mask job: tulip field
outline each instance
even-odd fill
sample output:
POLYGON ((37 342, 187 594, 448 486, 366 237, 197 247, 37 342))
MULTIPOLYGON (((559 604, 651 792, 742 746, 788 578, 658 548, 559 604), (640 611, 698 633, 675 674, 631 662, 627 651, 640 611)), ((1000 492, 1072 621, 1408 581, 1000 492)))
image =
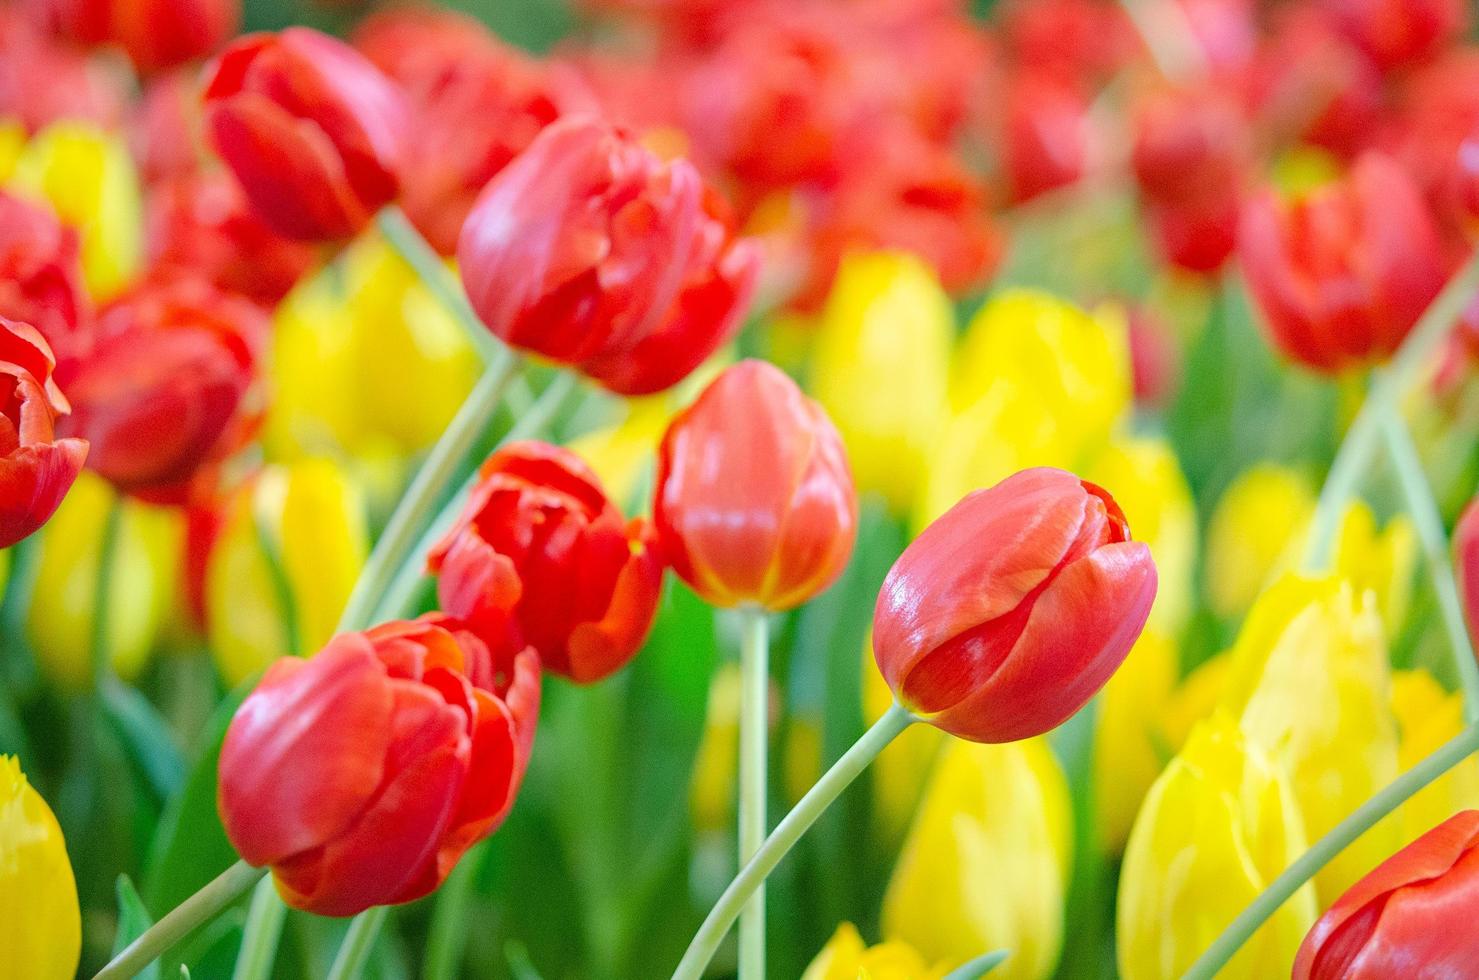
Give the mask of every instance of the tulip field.
POLYGON ((1265 980, 1462 980, 1479 971, 1479 5, 1438 0, 0 0, 0 980, 1265 980))

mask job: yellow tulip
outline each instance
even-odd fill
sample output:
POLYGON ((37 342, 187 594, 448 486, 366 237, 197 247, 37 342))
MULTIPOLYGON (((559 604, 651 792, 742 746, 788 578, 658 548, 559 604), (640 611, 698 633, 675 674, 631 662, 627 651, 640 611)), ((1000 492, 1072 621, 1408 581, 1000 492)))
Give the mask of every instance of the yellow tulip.
MULTIPOLYGON (((1390 673, 1383 629, 1370 592, 1359 593, 1336 577, 1310 578, 1289 574, 1274 584, 1254 604, 1232 651, 1223 703, 1239 720, 1244 736, 1282 766, 1288 774, 1310 839, 1318 839, 1397 776, 1398 738, 1390 700, 1390 673)), ((1374 827, 1324 867, 1314 879, 1321 902, 1326 906, 1398 847, 1397 825, 1388 819, 1374 827)))
POLYGON ((348 448, 358 451, 364 447, 357 445, 354 385, 349 371, 352 321, 341 291, 337 270, 326 270, 299 283, 279 305, 275 313, 268 373, 272 389, 262 439, 270 457, 284 460, 305 454, 328 453, 348 448))
POLYGON ((224 681, 233 687, 283 654, 309 655, 330 639, 367 556, 368 544, 364 494, 337 464, 321 458, 268 467, 233 503, 208 562, 205 587, 209 643, 224 681), (291 618, 282 606, 291 601, 291 618), (288 622, 296 624, 290 635, 288 622))
POLYGON ((1314 510, 1315 496, 1309 480, 1291 468, 1271 463, 1258 463, 1242 473, 1224 491, 1209 523, 1205 549, 1207 598, 1212 610, 1221 616, 1232 618, 1243 615, 1278 569, 1289 564, 1289 555, 1299 555, 1304 545, 1304 531, 1314 510))
POLYGON ((570 441, 568 446, 592 468, 611 498, 624 506, 634 501, 650 468, 654 463, 657 447, 675 410, 673 404, 663 395, 627 400, 624 415, 618 422, 592 431, 570 441))
POLYGON ((75 880, 60 826, 45 801, 29 784, 15 757, 0 756, 0 952, 5 975, 26 980, 69 980, 75 975, 80 955, 81 933, 80 911, 75 880))
POLYGON ((1159 728, 1161 737, 1167 749, 1172 753, 1179 752, 1197 723, 1210 716, 1216 707, 1223 701, 1231 657, 1225 652, 1214 656, 1196 667, 1184 678, 1167 699, 1160 714, 1159 728))
MULTIPOLYGON (((1448 692, 1425 670, 1396 671, 1392 678, 1392 706, 1400 733, 1398 768, 1405 772, 1459 733, 1464 728, 1462 691, 1448 692)), ((1470 757, 1403 804, 1399 817, 1401 827, 1399 844, 1404 846, 1461 810, 1479 808, 1479 760, 1470 757)))
MULTIPOLYGON (((942 746, 949 739, 945 733, 929 724, 915 724, 906 729, 888 745, 870 766, 875 820, 884 839, 892 842, 901 837, 914 815, 926 783, 942 746)), ((874 661, 870 636, 864 645, 862 668, 862 692, 864 720, 869 726, 877 721, 893 703, 893 695, 874 661)))
MULTIPOLYGON (((91 655, 100 557, 104 528, 116 497, 113 489, 102 478, 84 470, 41 534, 35 583, 27 620, 27 632, 42 670, 56 682, 73 687, 84 687, 91 679, 91 655)), ((184 524, 179 511, 124 500, 112 572, 106 636, 112 670, 126 681, 139 675, 169 613, 177 601, 184 524)))
POLYGON ((1167 749, 1154 708, 1166 702, 1175 686, 1179 660, 1176 645, 1162 633, 1148 627, 1136 642, 1126 659, 1106 685, 1097 712, 1094 753, 1095 793, 1100 841, 1109 851, 1122 850, 1144 796, 1164 767, 1167 749))
POLYGON ((93 298, 100 302, 114 297, 130 284, 142 268, 144 258, 142 192, 130 151, 123 137, 84 122, 64 121, 55 123, 35 135, 18 154, 7 182, 13 191, 49 203, 64 222, 76 228, 80 236, 83 279, 93 298))
POLYGON ((1368 589, 1373 592, 1388 636, 1394 638, 1405 621, 1413 590, 1413 576, 1418 560, 1418 542, 1410 519, 1400 514, 1390 519, 1384 527, 1378 528, 1374 514, 1368 504, 1358 500, 1347 507, 1337 536, 1333 559, 1333 571, 1359 591, 1368 589))
POLYGON ((717 669, 711 681, 704 733, 696 756, 690 793, 690 804, 696 828, 701 831, 718 832, 729 826, 734 816, 737 771, 738 729, 741 706, 742 684, 739 666, 733 662, 726 662, 717 669))
POLYGON ((1148 545, 1155 560, 1160 582, 1149 625, 1174 637, 1180 633, 1190 615, 1197 544, 1197 516, 1190 488, 1172 447, 1162 438, 1133 438, 1112 442, 1089 469, 1089 479, 1107 488, 1124 511, 1133 536, 1148 545))
POLYGON ((938 980, 946 974, 945 968, 929 966, 917 950, 902 942, 887 942, 868 948, 852 923, 843 923, 802 975, 802 980, 938 980))
POLYGON ((914 502, 919 482, 946 411, 954 330, 954 309, 931 267, 910 254, 881 252, 851 254, 840 266, 816 333, 813 367, 814 393, 842 433, 858 489, 881 493, 896 511, 905 512, 914 502))
POLYGON ((1009 980, 1050 976, 1058 960, 1063 940, 1063 901, 1070 860, 1069 796, 1064 775, 1044 739, 994 745, 950 741, 940 758, 885 894, 882 918, 885 939, 910 944, 929 960, 960 964, 993 949, 1011 949, 1012 955, 991 975, 1009 980))
MULTIPOLYGON (((1180 976, 1262 890, 1306 849, 1306 839, 1297 803, 1281 767, 1242 735, 1232 717, 1219 711, 1194 729, 1187 743, 1151 788, 1132 829, 1121 870, 1117 908, 1117 960, 1123 980, 1168 980, 1180 976)), ((1307 883, 1260 928, 1218 976, 1224 980, 1288 975, 1297 948, 1316 917, 1315 894, 1307 883)))

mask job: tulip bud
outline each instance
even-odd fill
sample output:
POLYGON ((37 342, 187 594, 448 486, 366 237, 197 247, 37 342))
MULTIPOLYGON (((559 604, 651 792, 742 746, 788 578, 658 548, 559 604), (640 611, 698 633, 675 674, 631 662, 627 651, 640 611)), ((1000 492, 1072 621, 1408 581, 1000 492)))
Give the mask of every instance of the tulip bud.
POLYGON ((493 651, 453 620, 433 615, 414 622, 392 622, 362 633, 341 634, 311 659, 284 658, 275 663, 238 709, 220 751, 218 803, 227 835, 247 863, 271 866, 279 893, 290 906, 324 915, 349 916, 373 906, 413 901, 438 887, 468 847, 490 834, 508 813, 524 772, 532 742, 539 701, 538 658, 534 651, 493 651))
POLYGON ((1372 152, 1362 156, 1342 181, 1317 189, 1289 206, 1278 203, 1269 191, 1245 205, 1239 232, 1239 254, 1250 292, 1259 306, 1272 343, 1287 356, 1316 371, 1331 373, 1385 359, 1398 347, 1445 281, 1445 268, 1434 220, 1411 179, 1390 158, 1372 152))
POLYGON ((1455 527, 1453 541, 1455 571, 1471 635, 1479 648, 1479 497, 1467 504, 1455 527))
POLYGON ((8 975, 29 980, 71 980, 76 974, 81 948, 81 919, 76 884, 60 826, 50 808, 27 780, 14 756, 0 756, 0 887, 0 949, 5 949, 4 962, 8 975))
POLYGON ((1088 167, 1092 133, 1087 102, 1073 86, 1050 74, 1024 72, 1011 88, 1006 104, 1003 138, 1003 163, 1011 202, 1021 203, 1043 194, 1072 185, 1082 178, 1088 167))
POLYGON ((1479 811, 1465 809, 1391 856, 1344 893, 1313 926, 1299 949, 1292 973, 1293 980, 1351 980, 1368 977, 1400 977, 1429 978, 1472 976, 1479 967, 1479 931, 1474 928, 1475 897, 1479 892, 1479 811))
POLYGON ((0 548, 7 548, 34 532, 52 516, 78 475, 88 454, 88 442, 75 438, 57 438, 54 431, 55 418, 68 410, 68 405, 51 376, 54 365, 51 351, 43 337, 32 326, 0 317, 0 548))
POLYGON ((1219 617, 1241 618, 1276 572, 1289 564, 1288 552, 1303 548, 1302 536, 1315 509, 1315 495, 1308 479, 1296 470, 1274 463, 1257 463, 1238 475, 1221 494, 1209 523, 1205 552, 1205 579, 1208 605, 1219 617))
MULTIPOLYGON (((1227 926, 1307 847, 1298 805, 1282 771, 1258 746, 1244 739, 1231 717, 1219 712, 1195 727, 1186 745, 1151 787, 1134 825, 1121 868, 1117 907, 1117 959, 1120 976, 1127 980, 1155 980, 1182 975, 1227 926)), ((1220 976, 1230 979, 1273 977, 1287 971, 1302 936, 1316 917, 1315 892, 1308 883, 1295 892, 1243 946, 1220 976)))
POLYGON ((282 655, 316 650, 329 641, 366 559, 368 550, 366 505, 359 488, 335 462, 320 457, 269 467, 227 505, 225 519, 204 568, 207 639, 227 687, 235 687, 282 655))
POLYGON ((79 345, 79 333, 92 314, 81 280, 78 237, 75 231, 62 225, 49 210, 0 191, 0 316, 30 323, 42 334, 59 360, 66 361, 79 345))
POLYGON ((867 948, 854 925, 844 922, 808 966, 800 980, 857 980, 860 976, 873 980, 941 980, 946 972, 944 967, 931 968, 917 950, 905 943, 893 941, 867 948))
POLYGON ((745 360, 725 370, 690 407, 673 420, 660 448, 653 513, 665 556, 680 577, 709 603, 726 608, 750 603, 771 610, 786 610, 804 603, 828 587, 845 568, 857 535, 857 500, 841 438, 820 406, 806 397, 784 373, 764 361, 745 360))
POLYGON ((122 490, 157 502, 182 503, 194 492, 193 482, 246 445, 259 423, 260 407, 255 398, 258 362, 267 331, 266 317, 253 303, 221 293, 200 280, 160 285, 147 284, 103 313, 99 321, 99 342, 64 380, 74 411, 63 430, 92 441, 91 467, 122 490))
POLYGON ((1417 62, 1440 50, 1462 34, 1466 19, 1466 5, 1459 0, 1324 0, 1323 4, 1334 16, 1335 24, 1379 67, 1387 71, 1417 62))
POLYGON ((576 368, 618 394, 649 394, 674 385, 710 356, 738 328, 756 280, 758 256, 748 243, 734 239, 719 203, 690 162, 661 160, 625 132, 588 117, 568 117, 547 128, 488 184, 464 224, 458 254, 463 282, 472 305, 489 329, 509 344, 576 368))
POLYGON ((625 523, 590 469, 566 449, 540 442, 518 442, 499 449, 486 462, 457 523, 428 556, 428 570, 437 576, 440 606, 493 644, 513 635, 537 649, 546 668, 583 684, 598 680, 621 668, 641 647, 653 623, 661 593, 663 566, 650 524, 641 517, 625 523))
POLYGON ((210 54, 237 31, 241 16, 241 0, 33 0, 33 4, 52 29, 72 40, 87 45, 115 43, 124 48, 140 72, 147 73, 178 65, 210 54))
POLYGON ((1011 957, 995 972, 1015 980, 1041 980, 1051 975, 1063 942, 1063 903, 1070 862, 1070 803, 1066 779, 1046 742, 1033 740, 1003 745, 948 744, 940 759, 885 893, 882 915, 883 934, 888 941, 908 944, 929 960, 959 964, 996 948, 1011 949, 1011 957))
POLYGON ((1125 657, 1146 622, 1156 592, 1157 572, 1147 546, 1131 540, 1122 512, 1107 492, 1062 470, 1039 468, 1020 472, 989 489, 970 494, 920 534, 891 569, 880 592, 873 620, 875 660, 899 703, 929 723, 971 741, 1004 742, 1043 734, 1071 716, 1101 687, 1125 657))
MULTIPOLYGON (((1397 768, 1405 773, 1460 733, 1465 726, 1462 691, 1447 692, 1425 669, 1394 671, 1391 688, 1391 706, 1400 734, 1397 768)), ((1401 827, 1399 841, 1406 845, 1459 810, 1479 808, 1479 760, 1470 757, 1407 800, 1399 811, 1401 827)))
POLYGON ((360 54, 338 40, 306 28, 290 28, 277 34, 254 34, 236 40, 208 68, 205 92, 207 129, 212 146, 231 169, 257 212, 283 235, 304 240, 335 240, 349 237, 365 226, 379 209, 395 199, 410 118, 403 92, 360 54))

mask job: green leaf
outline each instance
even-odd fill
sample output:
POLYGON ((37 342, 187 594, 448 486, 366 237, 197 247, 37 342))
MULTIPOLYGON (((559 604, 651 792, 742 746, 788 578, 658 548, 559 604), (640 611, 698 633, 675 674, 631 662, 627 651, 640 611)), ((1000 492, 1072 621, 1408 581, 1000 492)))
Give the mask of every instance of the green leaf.
POLYGON ((109 725, 121 744, 130 763, 137 769, 146 784, 160 802, 171 799, 185 782, 186 766, 169 725, 143 694, 114 678, 108 678, 102 688, 102 705, 109 725))
MULTIPOLYGON (((118 910, 118 923, 112 953, 114 957, 152 926, 154 921, 145 907, 131 879, 125 874, 117 877, 116 890, 118 910)), ((157 980, 160 976, 160 967, 157 960, 137 974, 138 980, 157 980)))

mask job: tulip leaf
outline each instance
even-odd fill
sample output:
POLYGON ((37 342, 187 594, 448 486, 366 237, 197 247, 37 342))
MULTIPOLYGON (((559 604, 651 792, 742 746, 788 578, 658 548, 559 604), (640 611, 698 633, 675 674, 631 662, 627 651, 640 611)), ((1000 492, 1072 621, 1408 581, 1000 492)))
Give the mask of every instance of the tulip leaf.
POLYGON ((137 690, 113 678, 108 678, 102 686, 102 703, 107 720, 120 742, 130 763, 135 767, 160 803, 171 799, 185 783, 186 766, 169 725, 144 695, 137 690))
POLYGON ((1009 950, 996 950, 976 958, 962 965, 945 976, 944 980, 977 980, 985 976, 1009 958, 1011 954, 1009 950))
MULTIPOLYGON (((116 880, 116 892, 118 908, 118 924, 112 952, 115 956, 152 926, 153 921, 129 875, 123 874, 116 880)), ((158 980, 161 974, 159 962, 155 960, 136 975, 141 980, 158 980)))

